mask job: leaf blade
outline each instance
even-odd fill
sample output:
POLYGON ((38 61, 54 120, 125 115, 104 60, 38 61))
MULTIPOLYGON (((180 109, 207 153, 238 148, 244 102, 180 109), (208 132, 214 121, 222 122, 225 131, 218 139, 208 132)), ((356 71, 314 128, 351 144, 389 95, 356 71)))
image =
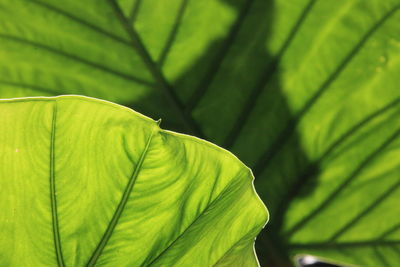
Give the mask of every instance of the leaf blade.
MULTIPOLYGON (((52 225, 52 204, 55 198, 50 197, 57 195, 57 211, 60 240, 65 265, 81 266, 95 263, 112 266, 124 264, 136 266, 151 264, 156 265, 203 264, 212 265, 238 240, 246 236, 246 245, 252 247, 255 236, 265 224, 268 212, 254 191, 251 172, 231 154, 210 143, 189 136, 177 134, 159 129, 157 123, 148 118, 123 107, 108 102, 77 96, 63 96, 52 98, 35 98, 0 100, 1 113, 13 112, 11 119, 26 113, 26 108, 36 108, 25 118, 42 117, 33 124, 42 136, 41 141, 33 145, 41 145, 41 151, 48 151, 54 160, 42 157, 37 161, 43 170, 32 182, 48 186, 44 192, 22 187, 22 199, 28 200, 41 193, 43 202, 39 205, 34 201, 30 206, 30 211, 14 205, 2 206, 5 215, 17 209, 21 214, 41 210, 47 223, 36 224, 34 220, 26 221, 12 217, 1 221, 2 227, 14 230, 0 240, 0 249, 3 256, 1 261, 14 265, 30 263, 49 264, 51 259, 57 263, 55 246, 41 246, 43 255, 32 252, 34 242, 30 236, 14 240, 31 251, 23 258, 24 250, 7 246, 14 231, 31 231, 31 236, 39 236, 53 244, 52 225), (58 190, 49 195, 51 180, 58 190), (44 180, 39 177, 46 172, 53 178, 44 180), (201 154, 210 159, 210 164, 204 164, 201 154), (53 118, 57 114, 57 131, 53 131, 55 126, 53 118), (43 139, 52 144, 42 147, 43 139), (53 112, 56 100, 58 113, 53 112)), ((23 130, 26 119, 19 119, 22 138, 11 134, 15 129, 15 124, 4 125, 2 135, 8 156, 1 161, 11 167, 0 169, 2 176, 8 175, 15 178, 16 161, 22 151, 33 155, 40 152, 22 147, 16 152, 8 147, 12 140, 22 139, 29 140, 32 133, 23 130)), ((256 263, 255 255, 245 250, 242 257, 256 263)), ((2 180, 1 183, 6 189, 19 181, 2 180)), ((13 198, 13 194, 4 194, 1 203, 9 203, 13 198)), ((28 171, 21 165, 21 173, 28 171)), ((26 157, 27 162, 32 161, 32 157, 26 157)))

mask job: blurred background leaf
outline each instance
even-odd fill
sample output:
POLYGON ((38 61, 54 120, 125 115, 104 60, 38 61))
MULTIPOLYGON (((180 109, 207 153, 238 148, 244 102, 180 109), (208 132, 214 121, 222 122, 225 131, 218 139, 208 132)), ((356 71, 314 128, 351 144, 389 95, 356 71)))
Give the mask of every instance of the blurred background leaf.
POLYGON ((400 100, 399 79, 400 25, 399 0, 349 0, 345 1, 321 0, 201 0, 72 1, 0 1, 0 96, 4 98, 40 95, 80 94, 102 98, 122 104, 155 118, 162 118, 165 127, 205 138, 229 149, 253 169, 256 179, 256 188, 271 211, 270 224, 257 240, 258 255, 263 266, 292 266, 292 255, 311 254, 346 263, 367 266, 392 266, 400 261, 400 208, 398 204, 400 179, 400 100))

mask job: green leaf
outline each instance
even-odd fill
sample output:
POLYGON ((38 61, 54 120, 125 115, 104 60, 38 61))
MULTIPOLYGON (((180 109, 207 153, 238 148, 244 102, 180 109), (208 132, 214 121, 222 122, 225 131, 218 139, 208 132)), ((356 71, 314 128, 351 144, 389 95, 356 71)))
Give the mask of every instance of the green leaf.
POLYGON ((160 129, 155 121, 124 107, 107 102, 85 97, 69 96, 51 98, 25 98, 0 101, 0 134, 1 166, 0 171, 1 205, 0 226, 2 233, 0 240, 0 266, 91 266, 95 264, 109 266, 258 266, 253 247, 255 237, 267 220, 267 210, 255 192, 251 171, 230 153, 208 142, 192 137, 160 129))
POLYGON ((163 120, 168 127, 206 138, 232 151, 254 170, 257 190, 271 211, 271 223, 258 242, 259 255, 267 266, 290 266, 289 258, 296 254, 312 254, 343 262, 366 266, 396 265, 400 260, 400 206, 395 202, 399 197, 399 167, 400 92, 398 84, 400 45, 400 0, 350 0, 341 2, 330 0, 204 0, 200 1, 180 0, 158 1, 154 0, 86 1, 2 1, 0 32, 0 96, 5 97, 69 94, 84 94, 117 102, 163 120))

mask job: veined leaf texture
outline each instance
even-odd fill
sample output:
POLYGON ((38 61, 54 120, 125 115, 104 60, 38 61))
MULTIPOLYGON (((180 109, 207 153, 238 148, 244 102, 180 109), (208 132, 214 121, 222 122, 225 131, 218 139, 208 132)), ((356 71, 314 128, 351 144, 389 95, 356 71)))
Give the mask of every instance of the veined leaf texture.
POLYGON ((0 266, 159 266, 258 266, 254 251, 254 238, 267 221, 267 210, 255 192, 251 171, 229 152, 200 139, 159 129, 156 122, 124 107, 104 101, 76 96, 64 96, 52 98, 25 98, 0 101, 1 121, 1 158, 2 166, 0 170, 1 208, 0 224, 2 231, 0 242, 0 266))
POLYGON ((271 222, 257 240, 258 255, 263 266, 290 266, 292 255, 311 254, 343 263, 365 266, 394 266, 400 261, 399 170, 400 89, 398 85, 400 41, 399 0, 350 0, 346 1, 320 0, 210 0, 62 1, 3 1, 0 9, 0 96, 4 98, 69 94, 87 95, 119 103, 157 119, 162 117, 164 127, 204 138, 230 150, 255 172, 255 187, 271 212, 271 222))

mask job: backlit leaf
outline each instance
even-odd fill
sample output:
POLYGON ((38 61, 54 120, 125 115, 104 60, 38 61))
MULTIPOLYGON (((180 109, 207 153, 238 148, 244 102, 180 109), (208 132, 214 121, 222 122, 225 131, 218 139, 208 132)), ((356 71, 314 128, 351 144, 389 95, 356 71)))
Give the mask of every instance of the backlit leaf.
POLYGON ((400 208, 398 204, 400 176, 399 171, 400 158, 398 130, 400 126, 400 91, 399 87, 400 23, 399 0, 334 0, 204 0, 200 1, 186 0, 55 1, 2 1, 0 11, 0 96, 5 97, 69 94, 83 94, 114 101, 163 120, 168 127, 206 138, 232 151, 254 170, 256 186, 271 212, 271 224, 259 239, 258 250, 263 262, 269 266, 290 265, 288 258, 296 254, 311 254, 343 262, 366 266, 396 265, 400 260, 400 208))
POLYGON ((230 153, 208 142, 192 137, 159 129, 156 122, 126 108, 108 102, 77 96, 65 96, 53 98, 26 98, 0 101, 0 186, 1 190, 0 201, 0 266, 182 266, 258 266, 254 251, 254 238, 267 221, 267 210, 255 192, 251 171, 230 153))

